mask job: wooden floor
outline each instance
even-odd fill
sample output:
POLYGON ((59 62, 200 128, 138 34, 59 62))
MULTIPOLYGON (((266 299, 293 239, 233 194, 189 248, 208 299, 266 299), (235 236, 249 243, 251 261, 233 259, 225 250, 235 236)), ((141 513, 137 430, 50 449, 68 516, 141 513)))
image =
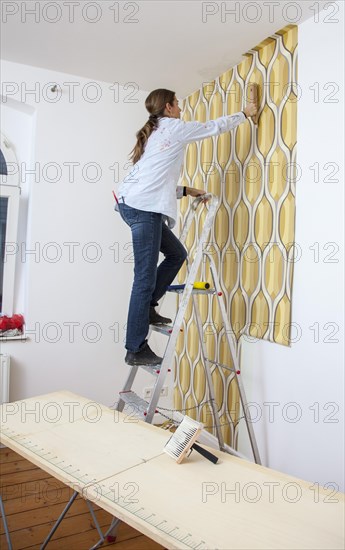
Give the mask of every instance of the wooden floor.
MULTIPOLYGON (((3 501, 12 543, 13 550, 28 549, 33 550, 38 549, 45 539, 54 523, 73 493, 71 489, 8 448, 0 448, 0 489, 3 501)), ((100 540, 87 506, 84 500, 78 496, 47 547, 47 550, 85 550, 100 540)), ((163 547, 122 522, 118 530, 116 542, 112 543, 105 542, 101 548, 112 547, 118 550, 159 550, 163 547)), ((111 515, 94 505, 96 516, 103 531, 110 525, 111 515)), ((2 518, 0 524, 0 549, 5 550, 7 547, 2 518)))

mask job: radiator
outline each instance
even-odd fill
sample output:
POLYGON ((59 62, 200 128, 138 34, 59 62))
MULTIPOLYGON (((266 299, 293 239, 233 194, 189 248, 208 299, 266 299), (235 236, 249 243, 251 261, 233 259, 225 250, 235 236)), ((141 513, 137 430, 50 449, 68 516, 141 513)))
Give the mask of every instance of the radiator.
POLYGON ((0 404, 7 403, 9 402, 9 393, 10 371, 10 356, 7 354, 0 354, 0 404))

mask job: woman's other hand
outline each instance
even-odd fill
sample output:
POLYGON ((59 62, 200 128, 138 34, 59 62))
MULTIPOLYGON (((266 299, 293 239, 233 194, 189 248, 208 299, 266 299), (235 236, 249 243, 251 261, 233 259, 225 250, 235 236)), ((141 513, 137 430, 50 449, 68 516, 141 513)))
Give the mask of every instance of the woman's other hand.
MULTIPOLYGON (((187 187, 186 190, 186 194, 191 196, 194 197, 199 197, 207 193, 206 192, 205 190, 198 189, 191 187, 187 187)), ((201 201, 204 203, 206 203, 209 199, 210 198, 206 198, 201 201)))

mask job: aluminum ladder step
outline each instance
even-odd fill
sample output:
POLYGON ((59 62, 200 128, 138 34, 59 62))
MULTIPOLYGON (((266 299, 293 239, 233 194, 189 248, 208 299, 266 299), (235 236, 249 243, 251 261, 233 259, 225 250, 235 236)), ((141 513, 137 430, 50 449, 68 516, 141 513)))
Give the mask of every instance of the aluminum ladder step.
MULTIPOLYGON (((217 294, 220 296, 223 294, 219 292, 218 293, 216 289, 192 289, 192 294, 197 294, 212 295, 217 294)), ((175 293, 178 294, 182 294, 184 293, 184 289, 168 289, 167 292, 175 293)))
MULTIPOLYGON (((126 404, 131 405, 134 409, 133 413, 140 418, 145 419, 148 407, 149 407, 149 402, 138 396, 135 392, 130 390, 131 391, 122 391, 118 393, 120 397, 126 404)), ((163 415, 167 417, 174 422, 179 423, 183 421, 184 415, 177 411, 168 411, 168 414, 164 409, 163 415)), ((159 413, 159 408, 158 406, 155 413, 159 413)))
POLYGON ((142 365, 138 365, 139 368, 144 370, 150 374, 156 377, 160 374, 160 365, 152 366, 142 365))
POLYGON ((173 328, 173 326, 171 325, 150 325, 150 329, 151 329, 156 332, 163 334, 167 336, 170 336, 172 332, 173 328))

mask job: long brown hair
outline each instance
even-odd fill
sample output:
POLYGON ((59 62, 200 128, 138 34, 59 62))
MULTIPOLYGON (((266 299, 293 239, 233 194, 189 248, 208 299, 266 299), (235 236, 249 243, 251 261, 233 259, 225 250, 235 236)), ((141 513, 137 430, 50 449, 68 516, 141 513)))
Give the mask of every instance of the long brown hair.
POLYGON ((148 95, 145 101, 145 106, 150 115, 149 119, 145 124, 136 134, 137 142, 130 154, 130 160, 135 164, 141 157, 144 151, 145 146, 148 139, 151 134, 157 127, 159 118, 163 117, 165 108, 168 102, 172 107, 175 95, 175 92, 167 89, 156 89, 148 95))

